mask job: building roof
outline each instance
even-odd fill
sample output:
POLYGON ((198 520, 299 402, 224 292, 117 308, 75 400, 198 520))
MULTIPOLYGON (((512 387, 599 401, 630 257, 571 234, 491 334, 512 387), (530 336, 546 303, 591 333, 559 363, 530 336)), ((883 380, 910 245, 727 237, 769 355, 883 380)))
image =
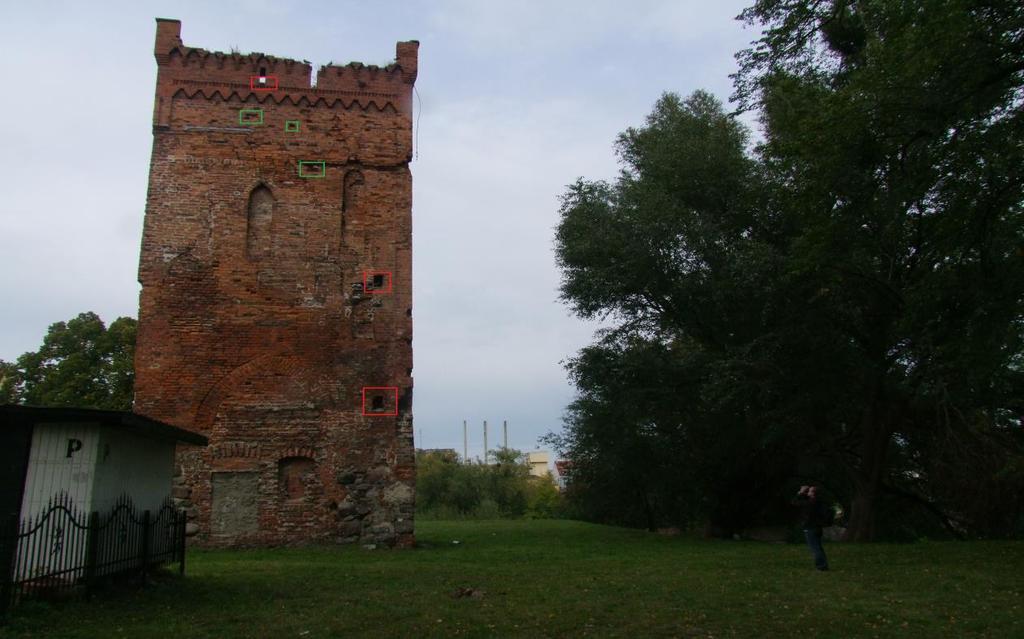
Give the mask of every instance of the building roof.
POLYGON ((208 440, 205 436, 183 429, 131 412, 81 408, 57 407, 41 407, 6 404, 0 406, 0 416, 5 423, 16 420, 37 423, 96 423, 126 430, 138 435, 153 439, 175 441, 204 446, 208 444, 208 440))

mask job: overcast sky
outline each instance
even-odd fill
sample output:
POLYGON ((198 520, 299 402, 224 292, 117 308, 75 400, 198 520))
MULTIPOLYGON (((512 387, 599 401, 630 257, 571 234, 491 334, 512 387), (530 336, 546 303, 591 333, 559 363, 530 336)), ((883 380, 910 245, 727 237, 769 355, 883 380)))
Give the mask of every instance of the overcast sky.
POLYGON ((573 396, 562 362, 591 340, 595 326, 574 318, 557 298, 560 276, 552 254, 559 196, 575 178, 613 179, 618 170, 612 145, 618 132, 641 123, 661 93, 706 89, 727 101, 735 53, 758 35, 734 19, 747 2, 729 0, 619 1, 452 0, 444 2, 306 1, 263 0, 175 2, 9 2, 0 12, 0 63, 6 88, 0 106, 0 177, 0 359, 9 360, 38 347, 49 325, 92 309, 108 323, 121 315, 137 316, 138 291, 136 275, 147 184, 156 65, 153 55, 154 17, 181 19, 184 44, 211 50, 259 51, 313 62, 385 64, 393 60, 396 40, 420 40, 417 156, 411 166, 414 184, 414 410, 417 446, 462 448, 462 420, 470 421, 470 456, 482 451, 481 421, 492 423, 491 445, 499 442, 501 420, 509 420, 509 446, 532 451, 540 435, 560 428, 563 409, 573 396))

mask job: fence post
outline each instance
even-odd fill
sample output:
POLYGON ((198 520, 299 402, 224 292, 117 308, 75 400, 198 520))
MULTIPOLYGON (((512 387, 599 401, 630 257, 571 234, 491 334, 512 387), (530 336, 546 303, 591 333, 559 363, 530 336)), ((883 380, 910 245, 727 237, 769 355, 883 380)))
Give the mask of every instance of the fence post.
POLYGON ((185 570, 186 535, 187 519, 187 513, 183 510, 178 510, 178 532, 179 554, 180 563, 179 568, 179 574, 184 576, 185 570))
POLYGON ((20 537, 19 515, 16 513, 11 515, 7 524, 0 533, 0 566, 3 570, 3 581, 0 590, 0 619, 5 618, 8 611, 13 593, 14 567, 14 561, 20 537))
POLYGON ((89 516, 86 535, 86 556, 87 561, 86 566, 86 589, 87 597, 91 598, 95 586, 97 567, 98 547, 99 525, 99 515, 98 511, 92 511, 89 516))
POLYGON ((141 554, 141 574, 142 584, 145 586, 148 569, 150 544, 151 524, 150 511, 146 510, 143 514, 143 528, 141 554))

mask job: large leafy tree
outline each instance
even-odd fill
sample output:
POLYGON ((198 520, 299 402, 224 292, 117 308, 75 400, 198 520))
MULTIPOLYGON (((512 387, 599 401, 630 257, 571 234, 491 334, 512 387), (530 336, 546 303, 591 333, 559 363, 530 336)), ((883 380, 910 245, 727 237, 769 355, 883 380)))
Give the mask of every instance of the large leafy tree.
POLYGON ((794 294, 815 300, 802 308, 808 332, 830 335, 851 360, 846 394, 837 400, 841 417, 828 425, 826 440, 847 469, 853 496, 849 534, 855 539, 871 539, 876 533, 877 500, 887 493, 914 499, 940 516, 953 529, 1005 529, 1009 523, 987 527, 969 513, 982 501, 1013 516, 1012 497, 1020 495, 1019 452, 1024 395, 1024 259, 1024 109, 1024 8, 1017 2, 971 2, 960 0, 789 1, 761 0, 743 15, 767 28, 757 47, 742 53, 737 96, 745 106, 760 108, 766 139, 760 150, 776 199, 772 207, 784 211, 793 231, 788 240, 787 276, 794 294), (955 490, 973 482, 974 490, 955 490))
POLYGON ((643 397, 650 423, 602 412, 619 405, 614 393, 631 388, 623 368, 583 354, 571 364, 581 395, 569 411, 564 447, 585 462, 633 449, 651 484, 684 480, 660 461, 666 454, 693 467, 687 486, 701 485, 700 511, 713 518, 737 503, 748 511, 768 497, 751 486, 778 490, 789 476, 816 476, 850 505, 849 536, 861 541, 894 531, 912 504, 955 533, 1007 534, 1020 525, 1024 339, 1024 146, 1021 107, 1024 96, 1024 11, 1016 3, 780 1, 759 2, 742 16, 765 26, 765 35, 753 49, 742 53, 737 85, 741 107, 759 110, 765 139, 752 153, 745 152, 745 133, 710 96, 699 92, 684 101, 670 94, 659 100, 645 127, 622 134, 617 147, 625 169, 614 184, 580 181, 566 193, 555 247, 564 273, 562 296, 581 316, 615 315, 621 323, 595 346, 623 363, 636 348, 662 350, 662 388, 643 397), (615 421, 615 432, 641 442, 641 433, 658 432, 660 457, 643 448, 631 449, 601 433, 615 421), (748 462, 701 466, 702 459, 748 462))
POLYGON ((117 318, 108 328, 95 313, 86 312, 67 322, 58 322, 50 326, 39 351, 25 353, 14 363, 0 362, 0 390, 2 401, 41 406, 62 406, 85 407, 119 410, 131 410, 133 395, 136 320, 128 317, 117 318))
POLYGON ((773 226, 760 215, 765 188, 762 168, 746 154, 747 133, 708 93, 698 92, 684 100, 671 93, 661 97, 643 128, 626 130, 616 144, 624 169, 616 184, 579 181, 565 194, 556 239, 558 258, 564 272, 562 296, 584 318, 613 314, 621 323, 569 364, 580 395, 567 412, 567 431, 551 440, 572 458, 574 491, 597 518, 647 525, 680 524, 703 516, 724 533, 740 528, 775 506, 790 468, 785 439, 794 433, 768 423, 767 412, 773 396, 784 392, 759 383, 779 367, 777 343, 764 332, 773 319, 775 276, 781 266, 773 226))

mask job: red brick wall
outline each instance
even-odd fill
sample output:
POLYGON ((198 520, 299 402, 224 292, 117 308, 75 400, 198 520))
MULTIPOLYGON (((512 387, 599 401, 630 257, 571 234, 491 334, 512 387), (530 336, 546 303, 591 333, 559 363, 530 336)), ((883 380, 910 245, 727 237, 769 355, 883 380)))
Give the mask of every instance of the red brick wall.
MULTIPOLYGON (((155 52, 158 65, 152 158, 139 272, 141 286, 135 411, 209 436, 208 449, 180 449, 176 495, 199 527, 199 542, 211 545, 258 545, 323 540, 406 546, 413 542, 414 454, 412 437, 411 200, 411 93, 417 73, 417 42, 398 43, 396 64, 383 68, 354 64, 321 68, 316 87, 310 87, 310 64, 259 54, 221 54, 183 46, 178 21, 158 20, 155 52), (382 415, 363 415, 363 387, 397 387, 398 402, 386 391, 382 415), (391 272, 391 291, 361 290, 365 271, 391 272), (278 78, 276 91, 251 91, 250 78, 262 70, 278 78), (323 162, 323 178, 300 177, 299 161, 323 162), (263 110, 249 113, 261 125, 238 120, 241 109, 263 110), (285 131, 285 121, 298 121, 299 131, 285 131)), ((317 165, 308 165, 302 174, 318 174, 317 165)))

